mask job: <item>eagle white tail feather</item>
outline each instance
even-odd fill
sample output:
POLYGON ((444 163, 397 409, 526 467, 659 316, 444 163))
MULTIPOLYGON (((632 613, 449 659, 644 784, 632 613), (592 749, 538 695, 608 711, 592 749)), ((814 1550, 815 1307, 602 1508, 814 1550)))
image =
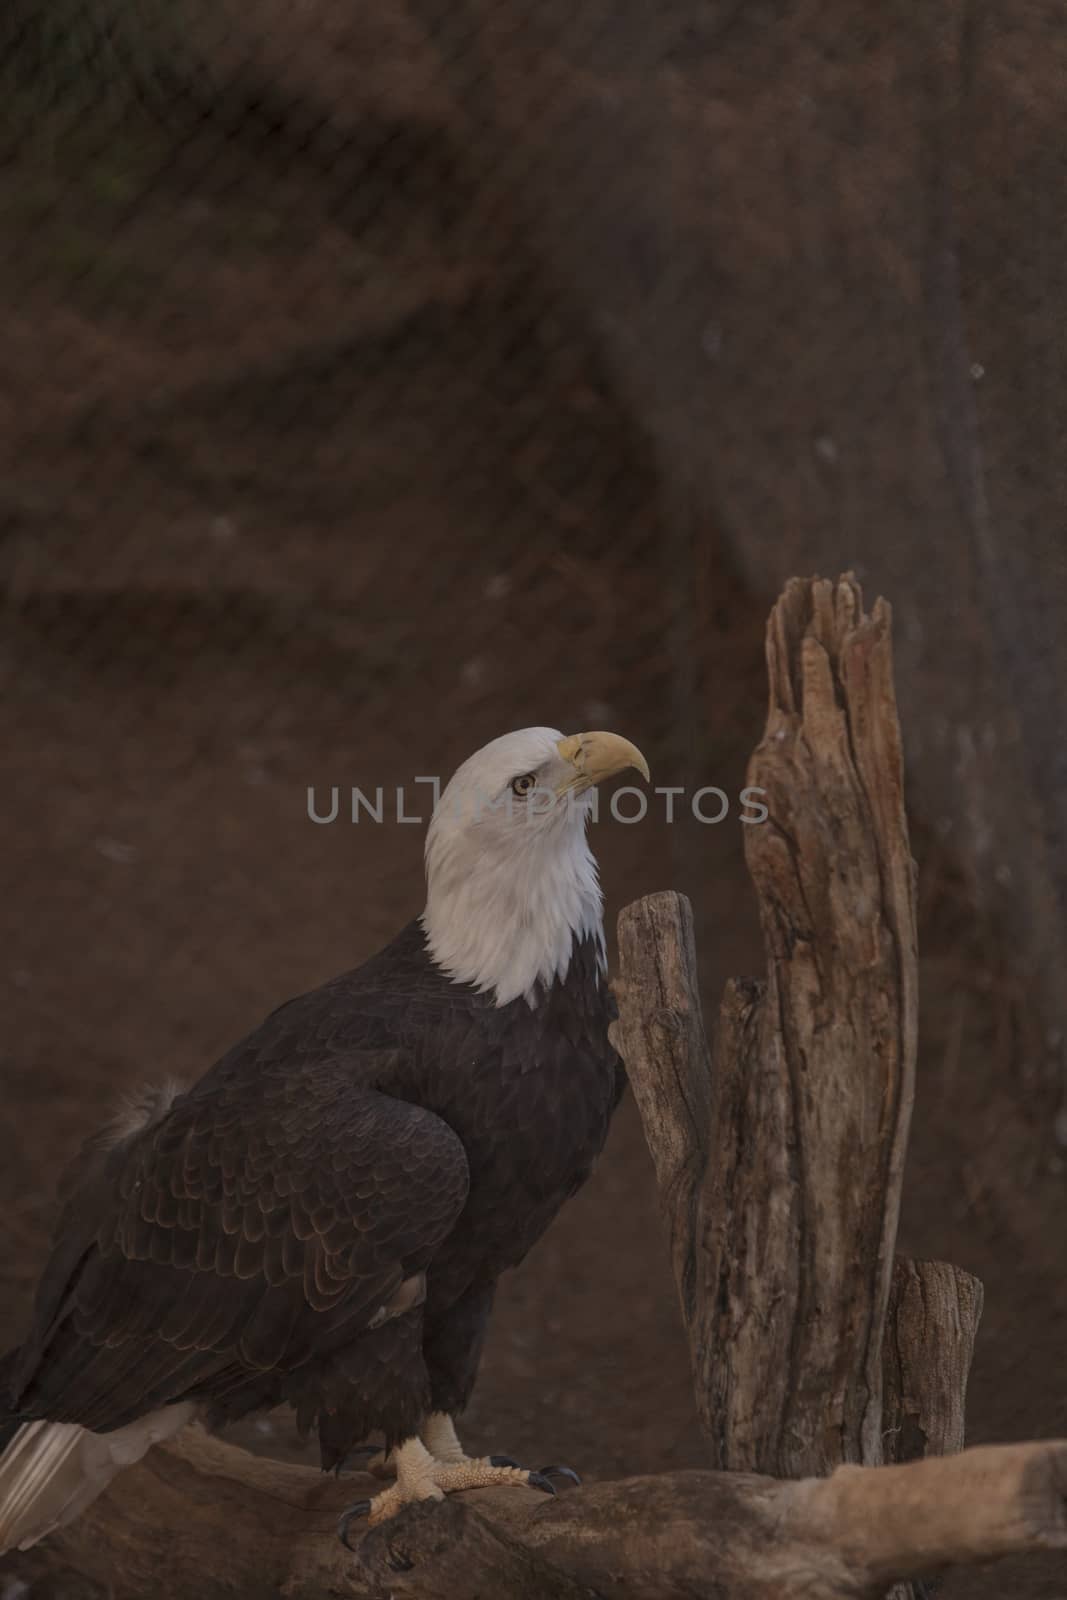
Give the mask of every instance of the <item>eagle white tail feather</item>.
POLYGON ((119 1471, 141 1459, 152 1445, 170 1437, 192 1420, 198 1409, 191 1401, 158 1410, 125 1427, 108 1433, 94 1433, 75 1424, 38 1421, 23 1424, 0 1456, 0 1555, 14 1548, 26 1550, 60 1526, 70 1523, 104 1490, 119 1471))

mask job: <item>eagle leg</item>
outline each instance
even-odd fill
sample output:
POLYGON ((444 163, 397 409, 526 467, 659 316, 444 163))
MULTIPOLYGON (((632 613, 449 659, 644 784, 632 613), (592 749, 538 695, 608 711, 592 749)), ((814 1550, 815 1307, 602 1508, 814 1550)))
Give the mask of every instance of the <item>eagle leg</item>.
MULTIPOLYGON (((436 1461, 450 1465, 488 1465, 494 1468, 504 1467, 521 1468, 520 1462, 510 1455, 494 1454, 486 1458, 471 1458, 464 1450, 456 1432, 452 1417, 445 1412, 434 1412, 429 1414, 421 1431, 421 1436, 427 1448, 436 1461)), ((548 1466, 538 1469, 541 1478, 564 1477, 580 1487, 581 1480, 577 1473, 565 1466, 548 1466)))
POLYGON ((436 1460, 418 1437, 412 1437, 395 1451, 397 1482, 368 1500, 362 1500, 344 1510, 338 1522, 338 1534, 344 1544, 351 1549, 349 1533, 352 1522, 365 1516, 372 1527, 390 1519, 408 1505, 425 1500, 442 1500, 446 1494, 476 1487, 499 1486, 532 1487, 554 1496, 556 1490, 547 1475, 517 1467, 492 1465, 488 1459, 471 1459, 450 1463, 436 1460))
MULTIPOLYGON (((458 1465, 469 1463, 473 1459, 465 1451, 458 1437, 451 1415, 443 1411, 434 1411, 427 1416, 420 1432, 424 1443, 435 1460, 444 1464, 458 1465)), ((519 1466, 518 1462, 508 1457, 501 1456, 489 1458, 493 1466, 519 1466)))

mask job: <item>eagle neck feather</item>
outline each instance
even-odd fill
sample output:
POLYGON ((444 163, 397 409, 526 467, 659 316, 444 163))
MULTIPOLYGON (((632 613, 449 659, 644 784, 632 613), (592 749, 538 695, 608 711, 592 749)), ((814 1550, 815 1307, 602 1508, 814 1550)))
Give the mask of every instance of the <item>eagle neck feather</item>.
POLYGON ((576 942, 591 938, 597 948, 599 973, 605 969, 602 899, 596 863, 581 825, 547 837, 539 849, 532 843, 521 860, 485 853, 472 862, 447 835, 428 841, 427 860, 428 895, 421 920, 431 957, 454 981, 470 983, 481 992, 492 992, 498 1007, 523 996, 533 1008, 542 989, 566 977, 576 942))

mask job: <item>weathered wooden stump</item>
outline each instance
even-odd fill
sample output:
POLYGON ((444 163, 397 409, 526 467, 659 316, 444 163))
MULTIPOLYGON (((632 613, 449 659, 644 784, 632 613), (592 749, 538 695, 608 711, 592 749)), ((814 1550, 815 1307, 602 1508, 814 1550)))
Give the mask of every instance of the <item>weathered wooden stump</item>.
POLYGON ((957 1269, 933 1263, 900 1263, 894 1285, 894 1247, 915 1075, 917 987, 914 875, 905 816, 899 731, 893 688, 889 607, 880 601, 866 617, 856 583, 791 582, 769 621, 767 644, 770 703, 765 733, 750 763, 747 784, 763 790, 768 819, 745 829, 746 856, 757 893, 768 963, 766 977, 727 984, 713 1053, 702 1029, 690 906, 679 894, 654 895, 625 910, 621 917, 618 1044, 641 1111, 668 1221, 673 1264, 691 1349, 697 1406, 716 1467, 790 1477, 962 1448, 963 1400, 981 1301, 981 1286, 957 1269))
POLYGON ((887 605, 865 616, 858 586, 846 580, 789 584, 769 626, 770 715, 748 779, 766 791, 767 821, 746 829, 746 853, 761 909, 767 974, 727 985, 713 1050, 702 1028, 689 904, 678 894, 654 895, 622 913, 619 1039, 654 1160, 691 1358, 696 1401, 713 1469, 595 1485, 552 1502, 529 1492, 486 1490, 413 1511, 366 1535, 354 1558, 335 1541, 332 1522, 354 1489, 304 1468, 258 1459, 193 1429, 132 1469, 77 1523, 19 1562, 29 1578, 70 1568, 117 1599, 218 1600, 236 1593, 313 1600, 328 1596, 538 1600, 638 1596, 645 1600, 810 1600, 870 1596, 930 1570, 1036 1548, 1067 1548, 1067 1441, 961 1450, 966 1386, 982 1287, 956 1267, 893 1258, 914 1077, 917 994, 913 869, 907 840, 887 605))

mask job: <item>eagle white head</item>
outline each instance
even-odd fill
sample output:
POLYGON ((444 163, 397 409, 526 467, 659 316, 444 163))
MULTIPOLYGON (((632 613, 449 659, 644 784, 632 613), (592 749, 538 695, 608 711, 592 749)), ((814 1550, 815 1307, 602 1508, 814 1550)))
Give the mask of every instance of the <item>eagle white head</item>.
POLYGON ((426 843, 427 902, 422 922, 431 956, 453 978, 494 994, 498 1006, 524 995, 533 1005, 538 985, 566 975, 575 939, 593 937, 603 955, 602 899, 596 865, 586 835, 594 785, 630 766, 649 777, 647 761, 632 743, 607 731, 566 736, 551 728, 533 727, 495 738, 461 765, 442 794, 429 827, 426 843))

